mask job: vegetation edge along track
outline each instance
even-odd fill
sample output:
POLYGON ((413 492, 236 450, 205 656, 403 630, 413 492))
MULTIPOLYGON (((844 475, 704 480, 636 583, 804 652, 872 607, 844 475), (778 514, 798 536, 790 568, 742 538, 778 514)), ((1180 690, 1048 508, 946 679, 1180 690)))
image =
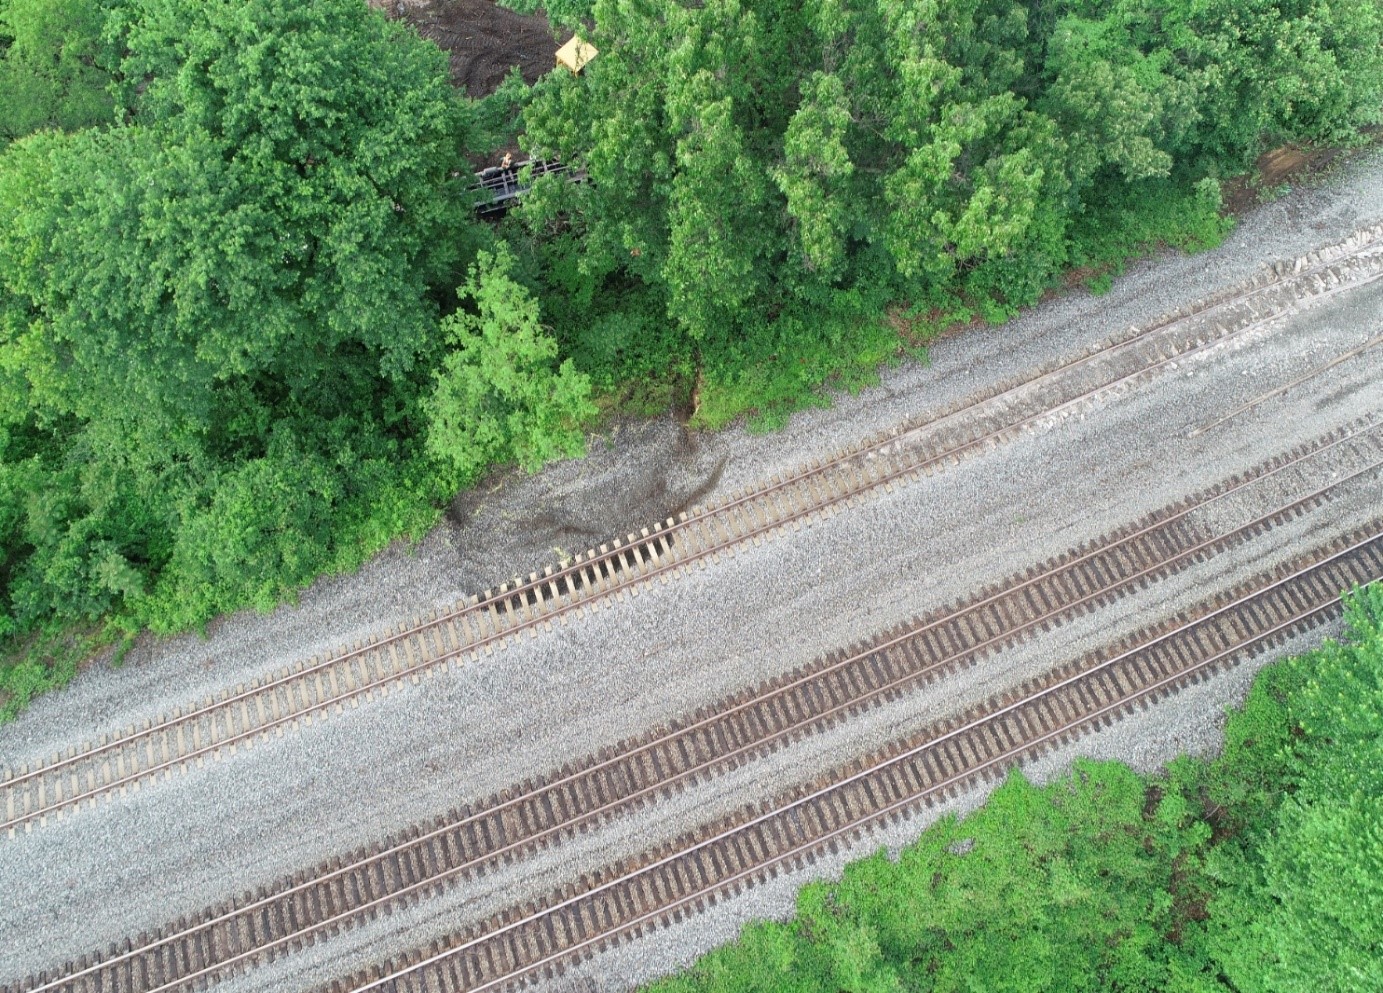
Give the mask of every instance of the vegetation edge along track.
POLYGON ((994 780, 1012 768, 1200 681, 1252 651, 1271 646, 1326 619, 1339 604, 1341 591, 1383 577, 1383 523, 1382 519, 1363 532, 1337 542, 1313 562, 1267 576, 1234 591, 1231 599, 1195 619, 1183 617, 1125 640, 1119 648, 1060 667, 1047 676, 845 768, 825 780, 716 823, 641 856, 590 875, 544 901, 494 915, 488 923, 329 985, 327 993, 486 991, 509 987, 538 973, 550 977, 629 936, 682 919, 746 888, 861 838, 873 826, 912 815, 920 806, 941 802, 980 780, 994 780))
POLYGON ((426 895, 499 861, 513 859, 611 816, 827 727, 852 714, 887 701, 904 690, 974 665, 995 651, 1110 601, 1125 589, 1136 588, 1251 538, 1383 467, 1383 437, 1377 427, 1335 432, 1116 532, 1000 583, 956 607, 938 611, 852 649, 836 653, 580 762, 403 835, 242 897, 60 971, 61 978, 36 978, 17 988, 26 991, 120 989, 130 993, 166 989, 274 957, 312 931, 345 927, 407 898, 426 895), (1283 485, 1281 476, 1327 454, 1333 458, 1314 473, 1333 475, 1328 485, 1292 488, 1290 501, 1276 499, 1269 511, 1217 532, 1192 524, 1193 515, 1259 484, 1283 485))
POLYGON ((0 825, 10 836, 69 810, 233 753, 283 729, 387 693, 393 685, 434 674, 567 615, 598 607, 603 598, 707 561, 790 526, 828 514, 857 497, 936 470, 1115 387, 1133 381, 1278 314, 1255 297, 1308 281, 1311 295, 1325 294, 1346 283, 1338 270, 1369 252, 1383 233, 1382 224, 1289 264, 1280 264, 1235 289, 1132 333, 1116 337, 1081 358, 1047 369, 914 426, 904 426, 770 483, 600 547, 516 586, 505 585, 418 623, 401 625, 347 651, 314 658, 153 721, 61 753, 41 764, 10 769, 0 784, 0 825), (1078 369, 1099 373, 1100 361, 1133 358, 1133 367, 1108 370, 1052 404, 1049 378, 1078 369), (1170 343, 1150 335, 1238 304, 1240 312, 1170 343), (928 446, 922 435, 949 427, 958 434, 928 446), (948 424, 966 413, 978 416, 979 425, 948 424), (1151 345, 1151 357, 1120 351, 1138 345, 1151 345), (1011 407, 994 411, 995 422, 984 421, 985 404, 1011 407), (1010 409, 1024 390, 1031 408, 1010 409))

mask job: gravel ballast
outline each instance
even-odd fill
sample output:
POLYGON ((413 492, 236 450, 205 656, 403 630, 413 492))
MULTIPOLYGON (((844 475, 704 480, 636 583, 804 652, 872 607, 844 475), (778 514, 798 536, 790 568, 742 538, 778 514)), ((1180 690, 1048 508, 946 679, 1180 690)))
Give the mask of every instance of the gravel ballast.
MULTIPOLYGON (((0 844, 0 980, 45 968, 469 801, 971 592, 1357 418, 1383 411, 1380 349, 1336 366, 1201 433, 1196 432, 1383 331, 1383 283, 1319 302, 1189 361, 1163 376, 932 476, 619 602, 461 669, 235 756, 0 844)), ((1249 277, 1264 263, 1296 257, 1383 218, 1383 156, 1374 153, 1319 190, 1301 191, 1253 213, 1221 250, 1192 258, 1170 257, 1139 265, 1101 299, 1078 294, 1045 305, 1009 325, 939 342, 930 365, 888 370, 880 387, 798 416, 778 435, 687 436, 668 421, 629 426, 594 444, 592 457, 475 495, 413 551, 395 547, 354 576, 325 580, 273 616, 238 615, 213 625, 208 637, 143 641, 120 670, 97 665, 0 732, 0 754, 11 763, 165 711, 169 705, 273 669, 552 561, 555 547, 568 552, 649 523, 688 503, 715 499, 901 421, 938 410, 1026 368, 1084 352, 1093 343, 1249 277)), ((1233 554, 1198 567, 917 695, 529 861, 230 984, 248 989, 298 988, 319 959, 336 969, 417 944, 436 928, 479 915, 691 826, 710 814, 772 791, 1093 646, 1095 641, 1169 615, 1319 539, 1378 514, 1378 477, 1353 484, 1334 502, 1233 554)), ((1202 749, 1215 740, 1212 716, 1241 689, 1247 666, 1096 736, 1110 756, 1156 765, 1176 734, 1202 749)), ((725 936, 731 905, 707 917, 584 967, 603 990, 675 965, 725 936)), ((921 817, 897 828, 899 841, 922 826, 921 817)), ((748 895, 766 901, 778 883, 748 895)))
MULTIPOLYGON (((612 993, 629 989, 692 966, 701 955, 738 938, 744 926, 757 921, 790 919, 795 913, 798 889, 811 882, 839 879, 847 863, 884 850, 895 859, 902 848, 917 839, 927 827, 946 816, 963 817, 979 808, 995 787, 991 783, 923 810, 900 822, 875 830, 861 843, 845 846, 837 853, 823 852, 808 869, 783 873, 680 924, 663 927, 574 967, 558 979, 535 982, 530 988, 548 993, 612 993)), ((1050 753, 1024 767, 1024 776, 1038 784, 1048 784, 1069 774, 1076 759, 1121 761, 1141 772, 1154 772, 1180 754, 1213 755, 1221 745, 1227 700, 1242 701, 1257 671, 1271 659, 1316 647, 1324 636, 1338 634, 1339 626, 1329 624, 1178 694, 1174 708, 1158 708, 1156 725, 1127 719, 1050 753)))

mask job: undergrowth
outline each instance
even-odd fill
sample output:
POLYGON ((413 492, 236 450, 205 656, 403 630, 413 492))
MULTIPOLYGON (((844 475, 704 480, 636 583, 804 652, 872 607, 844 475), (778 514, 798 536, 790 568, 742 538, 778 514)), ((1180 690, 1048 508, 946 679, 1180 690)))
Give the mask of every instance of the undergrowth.
MULTIPOLYGON (((926 361, 926 345, 938 337, 976 323, 1001 324, 1016 315, 1017 309, 988 306, 952 292, 925 309, 900 307, 899 303, 875 303, 869 312, 841 319, 824 318, 815 325, 807 316, 781 318, 765 333, 747 335, 748 348, 742 346, 721 364, 708 370, 692 426, 716 431, 742 417, 751 430, 768 431, 781 427, 795 410, 830 405, 830 389, 854 392, 878 382, 880 368, 910 358, 926 361)), ((1192 254, 1216 248, 1233 228, 1236 219, 1223 213, 1219 182, 1211 178, 1181 185, 1169 179, 1111 188, 1113 199, 1091 204, 1072 226, 1064 266, 1050 274, 1044 289, 1058 289, 1070 272, 1087 273, 1086 287, 1095 294, 1105 293, 1130 262, 1170 247, 1192 254)))

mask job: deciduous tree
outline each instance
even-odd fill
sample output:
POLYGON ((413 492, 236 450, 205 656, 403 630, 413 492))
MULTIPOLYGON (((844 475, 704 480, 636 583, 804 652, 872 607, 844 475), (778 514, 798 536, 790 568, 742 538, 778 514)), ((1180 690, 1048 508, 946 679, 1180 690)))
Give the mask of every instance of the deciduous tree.
POLYGON ((574 369, 569 359, 557 364, 557 343, 541 329, 537 300, 512 278, 513 256, 504 247, 494 254, 482 251, 459 295, 476 310, 461 309, 442 323, 450 349, 435 376, 435 386, 425 405, 429 423, 426 445, 434 457, 452 466, 462 481, 470 481, 491 463, 514 459, 531 472, 553 458, 580 455, 584 447, 581 425, 597 412, 590 400, 590 381, 574 369))
POLYGON ((108 90, 115 53, 102 39, 102 30, 108 10, 116 0, 0 0, 0 145, 46 127, 68 130, 113 123, 114 103, 108 90))
MULTIPOLYGON (((129 119, 109 128, 34 134, 13 144, 0 159, 0 423, 42 443, 0 453, 0 459, 32 457, 67 493, 60 503, 30 500, 22 530, 33 553, 9 569, 28 619, 62 608, 89 615, 120 607, 155 589, 165 566, 196 568, 206 591, 191 616, 251 598, 264 604, 332 561, 333 521, 384 483, 377 463, 398 472, 418 424, 420 387, 439 351, 437 312, 477 236, 454 172, 462 149, 464 119, 440 50, 356 0, 127 0, 113 10, 104 30, 123 55, 117 70, 129 119), (304 479, 286 517, 253 506, 304 479), (231 540, 203 519, 217 514, 244 530, 231 540)), ((159 615, 175 627, 189 618, 174 610, 159 615)))

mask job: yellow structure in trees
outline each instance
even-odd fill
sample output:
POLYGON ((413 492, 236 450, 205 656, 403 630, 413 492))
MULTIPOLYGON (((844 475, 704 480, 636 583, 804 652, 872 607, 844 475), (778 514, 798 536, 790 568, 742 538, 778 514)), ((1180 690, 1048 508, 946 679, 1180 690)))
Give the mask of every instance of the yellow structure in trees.
POLYGON ((584 66, 592 60, 598 53, 596 48, 580 39, 576 34, 556 51, 556 60, 558 64, 564 66, 575 74, 580 72, 584 66))

